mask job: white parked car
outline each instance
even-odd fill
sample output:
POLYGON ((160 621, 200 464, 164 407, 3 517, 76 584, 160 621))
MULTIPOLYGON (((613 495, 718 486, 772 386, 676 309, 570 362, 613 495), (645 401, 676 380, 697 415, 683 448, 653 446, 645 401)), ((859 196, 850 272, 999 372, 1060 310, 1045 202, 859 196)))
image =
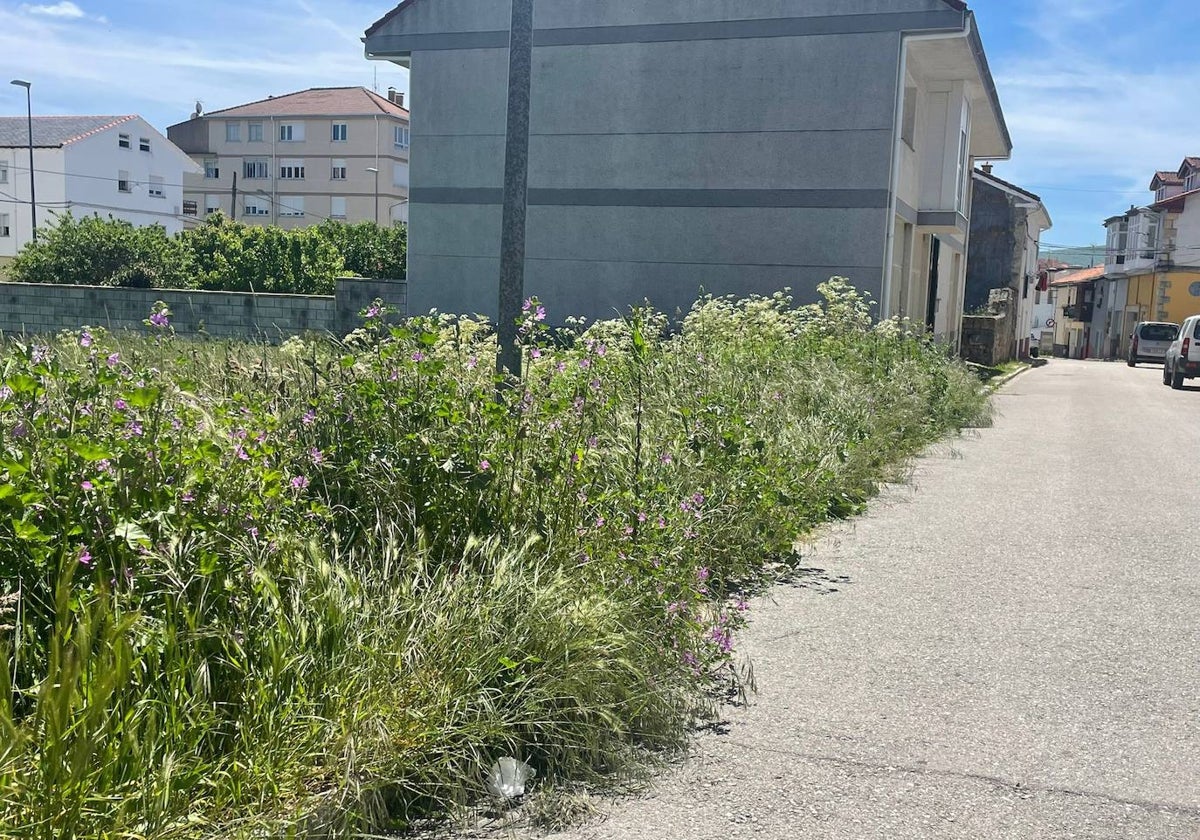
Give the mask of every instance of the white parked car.
POLYGON ((1200 374, 1200 315, 1192 315, 1184 321, 1178 336, 1170 345, 1164 358, 1163 382, 1175 389, 1182 388, 1184 380, 1194 378, 1200 374))
POLYGON ((1167 322, 1139 322, 1134 329, 1127 364, 1132 367, 1141 362, 1162 363, 1171 344, 1178 336, 1180 329, 1178 324, 1167 322))

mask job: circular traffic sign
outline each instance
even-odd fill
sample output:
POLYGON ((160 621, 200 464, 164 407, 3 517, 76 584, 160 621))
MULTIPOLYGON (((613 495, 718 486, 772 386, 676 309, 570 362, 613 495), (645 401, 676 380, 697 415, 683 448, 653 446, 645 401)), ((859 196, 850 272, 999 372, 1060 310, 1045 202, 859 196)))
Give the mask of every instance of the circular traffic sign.
POLYGON ((1056 326, 1056 320, 1053 318, 1051 318, 1046 320, 1046 325, 1048 328, 1052 328, 1056 326))

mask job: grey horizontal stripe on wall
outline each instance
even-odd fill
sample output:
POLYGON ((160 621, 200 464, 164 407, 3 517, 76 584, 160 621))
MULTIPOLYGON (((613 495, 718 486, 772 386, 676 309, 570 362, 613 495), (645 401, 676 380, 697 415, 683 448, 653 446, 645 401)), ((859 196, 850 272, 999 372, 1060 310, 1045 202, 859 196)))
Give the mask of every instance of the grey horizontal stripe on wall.
MULTIPOLYGON (((528 204, 533 206, 751 208, 870 209, 887 208, 889 195, 886 190, 839 190, 699 189, 690 190, 652 189, 543 189, 528 190, 528 204)), ((467 189, 441 188, 414 188, 409 197, 414 204, 498 204, 502 202, 502 190, 489 188, 467 189)))
POLYGON ((908 223, 915 225, 919 224, 919 212, 902 200, 897 199, 897 214, 908 223))
MULTIPOLYGON (((820 16, 750 20, 719 21, 598 27, 543 29, 534 31, 534 47, 602 45, 710 40, 862 34, 898 32, 962 30, 963 14, 948 10, 944 12, 923 12, 820 16)), ((424 51, 508 48, 507 31, 399 35, 377 35, 367 40, 366 53, 379 57, 392 53, 406 53, 424 51)))
POLYGON ((926 211, 918 213, 918 224, 922 226, 953 227, 961 231, 965 230, 965 220, 959 213, 952 211, 926 211))
POLYGON ((537 30, 534 36, 534 46, 608 45, 615 44, 810 36, 815 35, 867 34, 884 32, 944 29, 961 29, 963 24, 962 14, 951 12, 899 13, 706 22, 537 30))

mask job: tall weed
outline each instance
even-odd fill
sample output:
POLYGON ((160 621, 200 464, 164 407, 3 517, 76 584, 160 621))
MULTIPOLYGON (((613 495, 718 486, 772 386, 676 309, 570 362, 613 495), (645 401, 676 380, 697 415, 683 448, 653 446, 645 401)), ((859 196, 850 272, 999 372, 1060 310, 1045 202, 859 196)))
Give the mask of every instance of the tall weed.
POLYGON ((21 838, 339 836, 401 829, 480 800, 486 770, 502 755, 521 756, 549 780, 600 779, 682 745, 689 724, 737 681, 732 644, 746 608, 738 593, 765 580, 764 560, 791 557, 796 537, 819 522, 857 513, 895 464, 950 431, 987 419, 983 390, 961 365, 901 323, 871 324, 869 302, 841 280, 824 286, 825 305, 795 308, 788 297, 701 300, 674 331, 659 313, 638 310, 621 320, 549 331, 539 302, 527 301, 521 329, 525 372, 496 391, 494 335, 485 322, 442 315, 389 326, 379 305, 367 310, 363 328, 343 340, 295 339, 278 348, 176 341, 161 306, 149 321, 160 333, 147 341, 85 329, 43 343, 8 340, 0 351, 0 652, 0 827, 21 838))

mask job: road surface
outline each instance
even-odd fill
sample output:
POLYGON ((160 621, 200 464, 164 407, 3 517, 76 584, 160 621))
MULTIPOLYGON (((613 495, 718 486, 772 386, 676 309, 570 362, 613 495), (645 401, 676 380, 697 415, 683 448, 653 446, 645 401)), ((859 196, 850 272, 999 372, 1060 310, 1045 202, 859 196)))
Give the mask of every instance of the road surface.
POLYGON ((559 838, 578 840, 665 840, 669 838, 843 840, 863 838, 1194 840, 1200 833, 1200 388, 1172 392, 1150 366, 1054 360, 1013 380, 996 398, 996 426, 935 448, 917 463, 911 486, 890 489, 863 518, 822 537, 805 564, 825 570, 808 587, 781 587, 756 603, 740 645, 754 662, 760 691, 750 708, 728 710, 726 733, 700 735, 693 756, 662 778, 647 797, 603 804, 601 818, 559 838))

